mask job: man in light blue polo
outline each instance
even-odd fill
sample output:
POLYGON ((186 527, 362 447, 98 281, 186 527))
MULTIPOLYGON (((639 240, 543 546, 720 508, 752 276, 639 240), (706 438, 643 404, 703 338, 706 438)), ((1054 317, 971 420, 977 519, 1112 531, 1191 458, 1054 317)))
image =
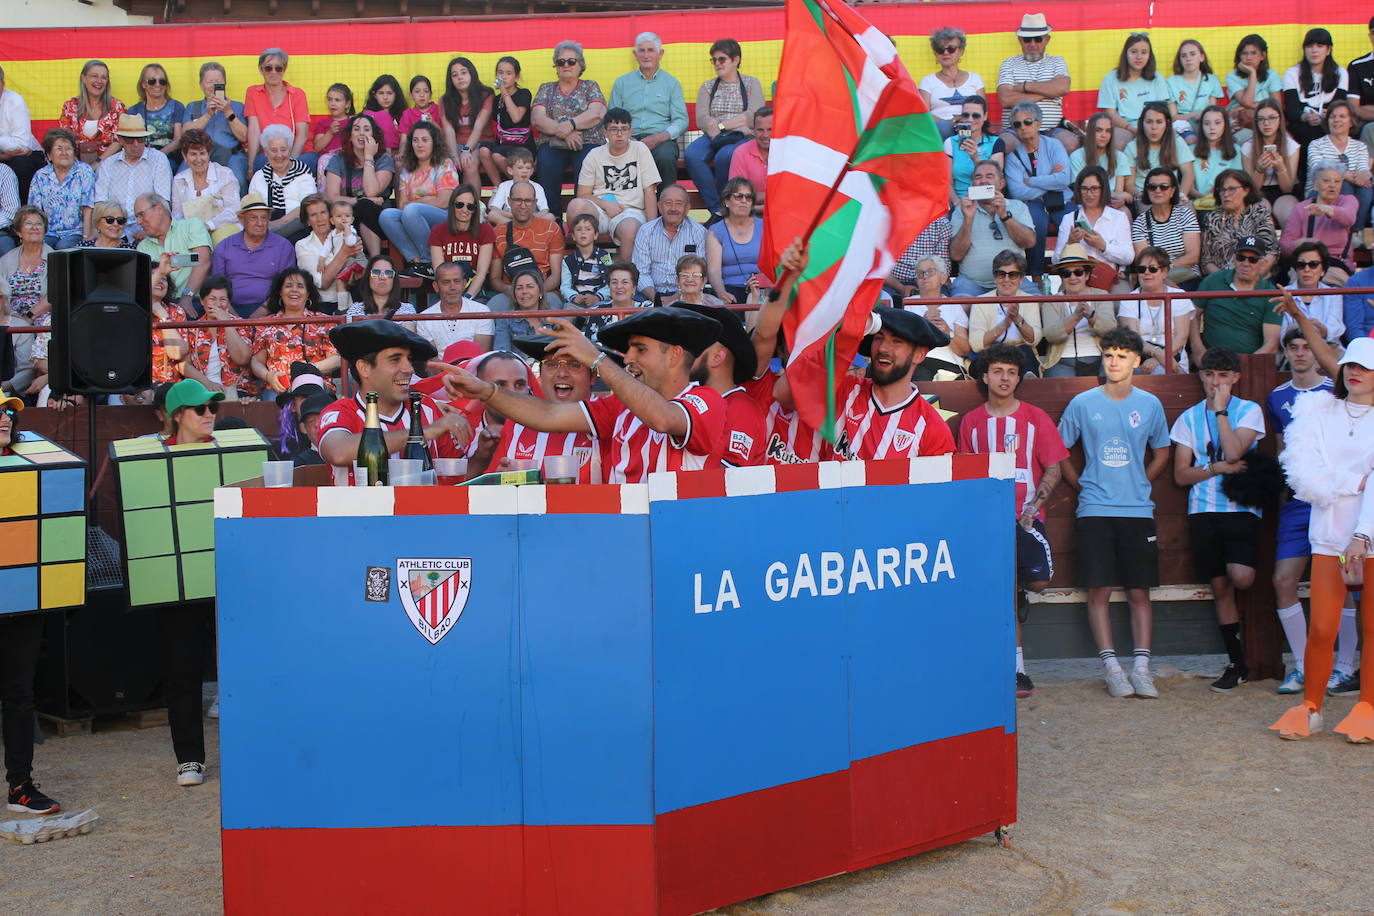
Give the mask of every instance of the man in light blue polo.
POLYGON ((676 78, 662 70, 660 66, 664 51, 660 38, 653 32, 644 32, 636 37, 634 52, 639 68, 616 78, 612 88, 608 108, 624 108, 630 112, 635 129, 634 139, 642 141, 650 149, 663 184, 672 184, 676 179, 679 154, 677 140, 686 130, 689 123, 682 86, 676 78))

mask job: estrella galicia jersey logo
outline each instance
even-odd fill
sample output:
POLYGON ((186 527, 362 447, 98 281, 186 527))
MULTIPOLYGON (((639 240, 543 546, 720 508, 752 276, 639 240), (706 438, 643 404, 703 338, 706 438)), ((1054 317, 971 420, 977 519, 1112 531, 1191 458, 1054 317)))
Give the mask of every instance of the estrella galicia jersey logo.
POLYGON ((404 558, 397 560, 397 574, 401 601, 411 622, 423 637, 434 645, 448 633, 461 615, 470 594, 472 563, 471 558, 430 559, 426 558, 404 558))

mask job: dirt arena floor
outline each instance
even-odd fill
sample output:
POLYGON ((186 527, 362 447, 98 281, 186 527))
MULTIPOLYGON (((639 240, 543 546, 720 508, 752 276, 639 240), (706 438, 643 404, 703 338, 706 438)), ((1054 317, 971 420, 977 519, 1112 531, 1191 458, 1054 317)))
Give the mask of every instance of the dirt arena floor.
MULTIPOLYGON (((1108 699, 1092 662, 1030 662, 1039 690, 1020 704, 1020 816, 1008 851, 988 836, 890 864, 723 908, 728 916, 834 916, 860 914, 1084 914, 1119 916, 1154 914, 1374 914, 1374 872, 1369 867, 1368 838, 1374 835, 1374 746, 1352 746, 1326 732, 1306 742, 1283 742, 1265 729, 1292 701, 1273 694, 1274 682, 1255 683, 1225 697, 1206 688, 1222 663, 1216 658, 1159 659, 1161 700, 1108 699)), ((36 846, 0 845, 0 912, 7 914, 206 914, 220 912, 217 734, 207 727, 211 774, 203 788, 177 788, 167 728, 143 730, 114 730, 64 739, 50 738, 37 751, 38 781, 72 812, 91 806, 102 817, 92 834, 36 846)), ((1327 700, 1328 729, 1354 704, 1354 697, 1327 700)))

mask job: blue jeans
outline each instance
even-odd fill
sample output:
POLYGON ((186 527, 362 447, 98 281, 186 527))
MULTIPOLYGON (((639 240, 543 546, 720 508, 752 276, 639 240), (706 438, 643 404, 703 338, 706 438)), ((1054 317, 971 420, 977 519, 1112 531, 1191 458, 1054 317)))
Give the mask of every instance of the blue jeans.
POLYGON ((1041 198, 1021 201, 1028 207, 1036 234, 1035 244, 1026 252, 1029 273, 1037 276, 1044 272, 1045 254, 1044 256, 1049 224, 1052 219, 1057 225, 1063 214, 1062 208, 1048 213, 1041 198))
MULTIPOLYGON (((0 233, 0 255, 7 253, 17 247, 17 243, 15 239, 7 233, 0 233)), ((51 248, 51 243, 49 243, 51 248)))
POLYGON ((396 246, 407 261, 429 261, 429 238, 431 230, 446 221, 446 210, 431 205, 420 203, 410 203, 402 209, 393 208, 382 211, 379 217, 380 226, 391 243, 396 246))
POLYGON ((593 147, 585 146, 580 150, 565 149, 552 147, 547 141, 539 144, 536 160, 535 181, 544 189, 551 213, 556 218, 560 218, 563 212, 562 188, 564 175, 571 167, 572 177, 575 184, 583 161, 593 147))
MULTIPOLYGON (((1371 202, 1374 202, 1374 188, 1356 186, 1348 182, 1344 182, 1341 193, 1355 196, 1359 204, 1355 223, 1351 227, 1353 232, 1357 232, 1369 226, 1369 219, 1371 207, 1371 202)), ((1332 252, 1337 256, 1340 252, 1332 252)))
MULTIPOLYGON (((47 245, 55 250, 77 247, 83 236, 82 232, 75 231, 57 234, 51 233, 45 236, 45 241, 47 245)), ((13 240, 6 236, 0 240, 0 255, 14 247, 13 240), (8 248, 4 246, 5 241, 11 242, 8 248)))
POLYGON ((714 165, 711 161, 711 138, 704 134, 687 146, 684 155, 685 162, 689 175, 701 195, 704 206, 714 213, 719 210, 721 203, 721 192, 728 179, 733 152, 738 143, 721 147, 714 156, 714 165))

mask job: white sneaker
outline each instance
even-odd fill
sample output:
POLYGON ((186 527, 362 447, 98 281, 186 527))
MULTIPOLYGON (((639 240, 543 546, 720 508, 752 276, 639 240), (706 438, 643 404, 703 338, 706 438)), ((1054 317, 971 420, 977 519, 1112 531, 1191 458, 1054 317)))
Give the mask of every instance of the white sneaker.
POLYGON ((1154 683, 1152 675, 1148 668, 1135 667, 1129 676, 1129 682, 1137 697, 1146 698, 1159 698, 1159 693, 1154 683))
POLYGON ((215 697, 206 714, 208 718, 217 719, 220 717, 220 697, 217 690, 215 697))
POLYGON ((177 785, 182 786, 197 786, 203 784, 204 780, 205 767, 203 763, 197 762, 189 762, 178 765, 177 773, 177 785))
POLYGON ((1118 698, 1132 696, 1134 691, 1125 674, 1119 667, 1107 669, 1104 677, 1109 694, 1113 697, 1118 698))

